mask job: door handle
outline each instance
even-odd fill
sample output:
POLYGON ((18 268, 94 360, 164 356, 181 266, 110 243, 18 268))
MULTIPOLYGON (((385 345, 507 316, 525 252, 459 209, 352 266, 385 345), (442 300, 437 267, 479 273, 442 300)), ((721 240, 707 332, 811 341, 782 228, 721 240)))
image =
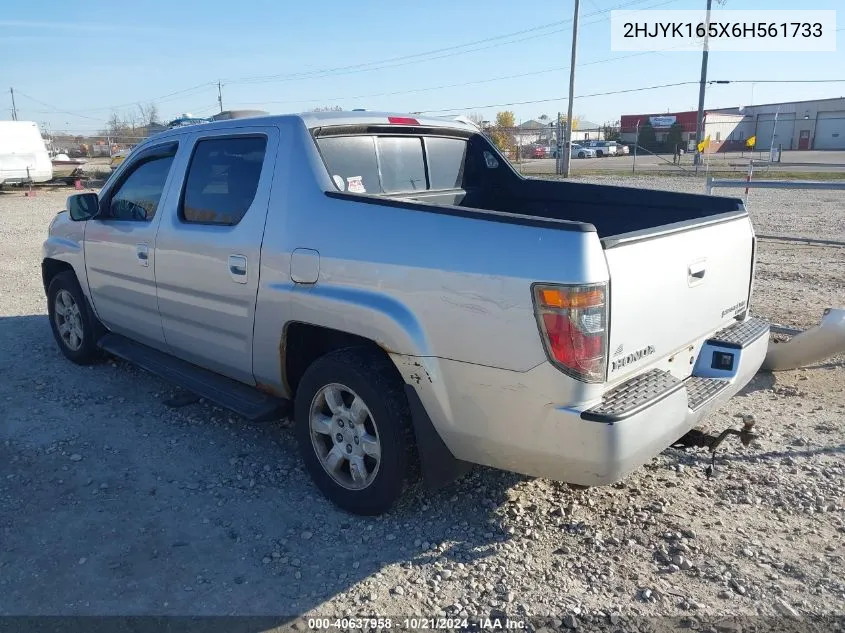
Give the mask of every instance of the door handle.
POLYGON ((691 285, 699 283, 705 278, 706 272, 706 261, 705 259, 688 264, 688 283, 691 285))
POLYGON ((229 274, 232 280, 237 283, 247 283, 248 277, 247 257, 240 255, 230 255, 228 258, 228 264, 229 274))
POLYGON ((143 266, 149 266, 149 250, 148 245, 140 243, 136 245, 136 255, 140 265, 143 266))

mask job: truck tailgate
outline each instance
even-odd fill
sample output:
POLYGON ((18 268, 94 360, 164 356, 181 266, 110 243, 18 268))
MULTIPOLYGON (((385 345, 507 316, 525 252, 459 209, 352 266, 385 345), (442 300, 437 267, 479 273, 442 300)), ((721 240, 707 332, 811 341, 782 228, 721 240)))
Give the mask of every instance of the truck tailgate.
MULTIPOLYGON (((685 348, 698 343, 745 311, 749 297, 754 245, 753 229, 748 217, 744 215, 733 219, 705 223, 693 228, 627 240, 623 237, 606 241, 605 254, 610 274, 610 301, 608 383, 614 384, 685 348)), ((690 375, 693 367, 687 361, 671 368, 672 373, 681 379, 690 375)))

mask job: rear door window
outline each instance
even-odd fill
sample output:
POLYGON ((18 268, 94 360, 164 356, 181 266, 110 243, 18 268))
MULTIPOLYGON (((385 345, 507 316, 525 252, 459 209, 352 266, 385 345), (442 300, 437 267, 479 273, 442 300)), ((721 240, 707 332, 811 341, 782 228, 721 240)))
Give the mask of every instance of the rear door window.
POLYGON ((428 162, 430 185, 431 189, 448 189, 461 188, 463 181, 464 164, 467 148, 467 142, 463 139, 432 137, 427 137, 425 141, 427 162, 428 162))
POLYGON ((427 190, 427 183, 421 138, 417 137, 378 137, 378 151, 382 190, 386 193, 394 193, 427 190))
POLYGON ((188 171, 180 213, 182 221, 189 223, 236 225, 249 209, 255 196, 264 160, 267 141, 266 136, 236 136, 232 137, 203 139, 196 144, 188 171))
POLYGON ((377 158, 375 148, 375 140, 373 136, 340 136, 318 138, 318 145, 330 174, 339 190, 355 193, 383 193, 380 182, 377 158))
POLYGON ((317 143, 330 175, 338 189, 352 193, 406 193, 418 191, 461 188, 463 182, 467 149, 467 140, 457 138, 408 136, 382 136, 354 135, 356 136, 318 137, 317 143))

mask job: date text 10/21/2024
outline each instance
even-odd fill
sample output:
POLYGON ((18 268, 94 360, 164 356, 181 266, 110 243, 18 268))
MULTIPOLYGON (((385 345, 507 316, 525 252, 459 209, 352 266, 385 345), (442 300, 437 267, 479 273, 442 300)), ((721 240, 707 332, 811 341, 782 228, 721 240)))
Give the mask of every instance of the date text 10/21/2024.
POLYGON ((424 631, 433 630, 455 631, 464 630, 523 630, 527 627, 524 620, 512 619, 504 617, 458 618, 413 617, 401 618, 327 618, 308 618, 307 625, 309 630, 341 630, 360 629, 424 631))

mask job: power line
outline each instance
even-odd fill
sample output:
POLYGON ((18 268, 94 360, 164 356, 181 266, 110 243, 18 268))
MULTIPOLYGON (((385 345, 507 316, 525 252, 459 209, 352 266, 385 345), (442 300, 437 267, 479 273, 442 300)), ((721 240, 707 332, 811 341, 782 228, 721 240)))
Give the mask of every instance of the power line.
MULTIPOLYGON (((545 33, 537 34, 538 31, 573 22, 568 19, 480 40, 423 52, 352 65, 317 70, 300 73, 290 73, 227 79, 225 83, 236 84, 254 84, 300 80, 348 74, 399 67, 422 62, 432 61, 485 50, 501 46, 520 42, 537 37, 543 37, 569 30, 565 28, 557 28, 545 33), (463 51, 459 49, 472 47, 489 42, 497 42, 488 46, 463 51), (529 33, 533 33, 528 36, 502 42, 500 40, 529 33), (447 51, 446 55, 428 56, 447 51)), ((593 17, 639 4, 649 0, 632 0, 622 4, 589 14, 584 17, 593 17)), ((646 8, 654 8, 677 2, 680 0, 665 0, 646 8)), ((604 18, 587 24, 597 24, 607 20, 604 18)))
MULTIPOLYGON (((468 106, 442 109, 416 111, 421 114, 444 113, 498 107, 503 107, 562 101, 567 101, 567 96, 553 98, 505 103, 468 106)), ((697 81, 683 81, 636 88, 594 93, 574 96, 576 99, 648 91, 663 88, 675 87, 700 83, 697 81)), ((742 83, 808 83, 845 82, 845 79, 831 79, 829 80, 712 80, 707 84, 742 83)))
POLYGON ((845 79, 773 79, 771 80, 722 80, 707 82, 710 83, 723 83, 727 84, 738 83, 845 83, 845 79))
POLYGON ((69 115, 87 119, 99 121, 99 118, 76 114, 40 100, 18 91, 18 95, 30 100, 43 106, 51 109, 57 112, 69 115))
MULTIPOLYGON (((421 114, 446 113, 458 111, 464 111, 497 107, 503 107, 562 101, 566 101, 569 97, 564 96, 552 98, 493 104, 477 105, 431 110, 416 111, 421 114)), ((600 96, 606 96, 626 93, 646 91, 662 88, 673 87, 693 84, 697 84, 697 81, 685 81, 638 88, 581 95, 576 95, 576 98, 584 98, 600 96)))
MULTIPOLYGON (((537 35, 538 31, 571 22, 571 18, 462 44, 426 51, 419 53, 359 64, 287 75, 273 75, 258 77, 226 80, 225 83, 243 83, 251 84, 310 79, 391 68, 441 59, 523 41, 536 37, 543 37, 568 30, 561 28, 537 35), (480 43, 492 42, 533 32, 533 35, 464 51, 458 49, 474 46, 480 43), (423 59, 417 59, 436 53, 445 51, 458 51, 449 54, 423 59), (401 63, 388 63, 405 60, 401 63)), ((209 87, 218 85, 218 102, 220 89, 219 82, 210 81, 150 99, 143 99, 116 105, 67 110, 33 98, 27 97, 54 111, 80 118, 95 120, 100 119, 80 114, 115 110, 136 105, 144 101, 149 101, 159 103, 209 87)), ((649 0, 630 0, 619 5, 591 13, 587 17, 601 15, 645 2, 649 0)), ((601 63, 654 52, 644 51, 628 56, 599 60, 590 63, 601 63)), ((673 3, 680 0, 665 0, 645 8, 653 8, 673 3)), ((255 103, 306 103, 314 100, 299 100, 297 101, 253 102, 255 103)), ((389 96, 393 94, 403 94, 399 93, 390 93, 347 97, 351 99, 373 96, 389 96)), ((608 18, 604 18, 587 24, 599 24, 608 18)), ((346 98, 334 98, 322 100, 342 100, 346 98)), ((523 73, 524 76, 541 73, 523 73)), ((469 84, 463 83, 451 87, 469 84)), ((417 92, 411 90, 406 93, 417 92)))
MULTIPOLYGON (((408 94, 475 85, 504 80, 534 76, 553 72, 569 70, 569 66, 560 66, 535 71, 512 74, 472 81, 410 89, 406 90, 337 97, 320 97, 291 100, 274 100, 268 101, 236 102, 240 105, 259 105, 309 103, 331 101, 339 101, 408 94)), ((644 55, 652 54, 654 51, 642 51, 624 55, 589 61, 576 65, 579 67, 612 62, 644 55)))
MULTIPOLYGON (((94 112, 111 111, 137 105, 145 101, 150 102, 159 103, 170 100, 176 96, 184 96, 188 93, 197 91, 201 88, 205 88, 209 86, 216 85, 216 82, 206 82, 192 87, 166 94, 162 96, 149 99, 139 99, 135 101, 121 104, 91 108, 66 110, 24 94, 18 91, 19 94, 54 111, 81 118, 96 120, 100 119, 79 114, 83 112, 94 112)), ((39 110, 38 113, 46 113, 39 110)))
MULTIPOLYGON (((572 19, 566 19, 465 43, 412 54, 357 64, 299 73, 245 77, 225 80, 225 83, 244 84, 257 84, 278 81, 289 81, 311 79, 392 68, 441 59, 486 50, 500 46, 516 43, 537 37, 543 37, 565 31, 567 28, 557 28, 543 33, 539 32, 558 26, 570 23, 572 19), (469 48, 490 42, 497 42, 480 48, 469 48), (506 39, 517 35, 528 36, 510 40, 506 39), (444 52, 449 54, 429 57, 434 54, 444 52)), ((208 87, 215 86, 219 82, 207 81, 191 87, 172 92, 156 97, 137 100, 120 104, 90 108, 81 108, 68 110, 28 97, 33 100, 57 112, 81 118, 94 119, 79 113, 86 112, 90 113, 108 111, 133 106, 145 101, 160 103, 208 87)), ((640 4, 649 0, 631 0, 615 6, 591 13, 584 17, 594 17, 640 4)), ((680 1, 678 0, 665 0, 645 8, 654 8, 680 1)), ((597 24, 606 20, 604 18, 587 24, 597 24)))
MULTIPOLYGON (((335 75, 319 75, 323 73, 346 74, 353 72, 363 72, 369 70, 378 70, 416 63, 421 63, 467 53, 477 52, 498 46, 524 41, 533 37, 543 37, 567 30, 568 29, 555 29, 546 33, 538 33, 543 30, 571 22, 571 19, 554 22, 475 41, 414 54, 347 66, 283 75, 258 76, 229 80, 228 83, 266 83, 275 79, 283 81, 316 78, 335 75), (533 32, 532 36, 510 41, 500 42, 491 46, 463 51, 458 50, 483 43, 492 42, 533 32), (432 54, 446 51, 458 51, 446 55, 425 59, 420 59, 432 54), (378 66, 376 65, 403 60, 412 60, 390 66, 378 66)), ((219 82, 207 81, 188 88, 175 91, 156 97, 113 105, 69 110, 44 102, 19 92, 19 94, 56 112, 80 118, 95 120, 101 119, 80 114, 84 112, 102 112, 133 106, 145 101, 158 103, 199 91, 217 84, 219 82)), ((329 101, 394 95, 483 83, 568 69, 568 66, 518 75, 436 87, 349 97, 338 97, 307 100, 267 101, 251 103, 303 103, 321 100, 329 101)), ((823 83, 843 80, 761 80, 752 82, 748 79, 747 83, 823 83)), ((647 0, 633 0, 616 6, 589 14, 588 17, 604 14, 639 4, 647 0)), ((643 51, 631 55, 592 61, 582 65, 604 63, 641 55, 661 54, 657 51, 643 51)), ((644 8, 648 9, 655 8, 676 2, 679 0, 667 0, 644 8)), ((605 20, 597 20, 586 24, 597 24, 605 20)), ((845 27, 840 27, 837 32, 844 31, 845 27)), ((732 83, 743 83, 738 80, 732 83)), ((554 101, 555 99, 539 101, 554 101)))

